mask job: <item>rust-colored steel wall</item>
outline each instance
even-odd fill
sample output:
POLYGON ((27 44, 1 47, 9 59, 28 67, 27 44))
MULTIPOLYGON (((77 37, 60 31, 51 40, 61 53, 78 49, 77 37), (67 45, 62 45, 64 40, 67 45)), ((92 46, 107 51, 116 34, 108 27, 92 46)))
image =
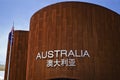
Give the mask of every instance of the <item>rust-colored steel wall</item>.
MULTIPOLYGON (((27 57, 28 43, 28 31, 20 31, 16 30, 15 32, 14 30, 14 37, 13 44, 11 52, 10 67, 9 80, 26 80, 26 71, 27 57)), ((10 47, 9 40, 8 42, 8 46, 7 55, 6 62, 5 75, 4 80, 7 80, 8 70, 9 55, 10 47)))
MULTIPOLYGON (((27 68, 27 72, 26 79, 29 80, 42 80, 60 78, 68 78, 82 80, 118 80, 120 79, 119 74, 120 76, 120 59, 119 61, 120 55, 120 36, 119 38, 120 32, 120 15, 119 15, 112 11, 103 7, 92 4, 87 3, 75 2, 62 2, 64 3, 60 3, 49 6, 42 9, 37 12, 32 16, 30 24, 30 31, 28 45, 28 51, 27 68), (37 57, 38 52, 44 51, 44 52, 50 50, 78 50, 80 53, 80 50, 86 50, 90 53, 90 58, 86 57, 82 58, 76 58, 76 66, 72 67, 66 66, 68 67, 46 67, 47 62, 48 58, 46 59, 40 59, 36 60, 36 55, 37 57)), ((56 58, 52 59, 53 60, 56 58)))

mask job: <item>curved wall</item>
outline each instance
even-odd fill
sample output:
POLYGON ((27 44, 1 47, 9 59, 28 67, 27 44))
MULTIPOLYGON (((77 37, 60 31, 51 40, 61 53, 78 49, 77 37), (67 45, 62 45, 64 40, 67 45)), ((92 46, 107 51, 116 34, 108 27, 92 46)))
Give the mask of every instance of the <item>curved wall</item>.
MULTIPOLYGON (((60 78, 68 78, 82 80, 111 80, 120 79, 119 77, 120 73, 119 74, 120 60, 119 61, 120 53, 120 36, 119 38, 120 30, 120 15, 117 14, 103 7, 87 3, 75 2, 64 2, 52 5, 51 5, 40 10, 33 15, 30 22, 30 31, 28 45, 28 49, 27 70, 27 74, 26 79, 29 80, 42 80, 60 78), (59 66, 49 67, 47 66, 47 62, 48 60, 52 60, 54 65, 56 58, 57 57, 51 58, 45 58, 40 59, 40 55, 37 54, 40 53, 44 52, 44 56, 45 55, 45 51, 54 51, 55 50, 64 50, 68 51, 72 50, 76 50, 80 53, 82 52, 81 50, 85 51, 86 49, 89 54, 90 57, 84 56, 86 57, 77 57, 70 56, 66 58, 65 55, 62 58, 60 57, 57 58, 58 60, 65 59, 75 59, 75 66, 59 66), (36 56, 39 56, 39 59, 36 60, 36 56)), ((52 52, 51 53, 50 57, 52 54, 52 52)), ((62 52, 65 53, 65 51, 62 52)))

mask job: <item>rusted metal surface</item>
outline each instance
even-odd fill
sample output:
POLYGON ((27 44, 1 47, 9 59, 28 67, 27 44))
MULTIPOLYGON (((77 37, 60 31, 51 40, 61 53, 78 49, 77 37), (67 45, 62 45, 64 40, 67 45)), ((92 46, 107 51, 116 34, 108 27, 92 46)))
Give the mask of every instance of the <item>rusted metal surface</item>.
MULTIPOLYGON (((28 43, 28 31, 20 31, 16 30, 18 31, 14 31, 14 35, 12 48, 11 53, 10 65, 9 80, 26 80, 26 72, 27 58, 28 43)), ((7 53, 6 64, 5 73, 4 80, 7 80, 8 70, 9 55, 10 45, 8 40, 8 48, 7 53)))
POLYGON ((40 10, 33 15, 31 19, 30 26, 30 30, 28 46, 28 50, 27 69, 27 74, 26 79, 29 80, 42 80, 60 78, 68 78, 82 80, 113 80, 120 79, 119 77, 120 73, 120 59, 119 61, 120 53, 120 36, 119 38, 120 30, 120 15, 117 14, 103 7, 92 4, 87 3, 75 2, 62 2, 64 3, 60 3, 52 5, 51 5, 40 10), (88 50, 89 54, 90 54, 90 58, 76 58, 76 66, 72 67, 59 67, 51 68, 46 67, 46 62, 49 58, 46 59, 36 60, 36 55, 37 57, 38 52, 42 51, 55 50, 65 50, 76 50, 76 48, 79 52, 82 48, 84 51, 84 49, 88 50))

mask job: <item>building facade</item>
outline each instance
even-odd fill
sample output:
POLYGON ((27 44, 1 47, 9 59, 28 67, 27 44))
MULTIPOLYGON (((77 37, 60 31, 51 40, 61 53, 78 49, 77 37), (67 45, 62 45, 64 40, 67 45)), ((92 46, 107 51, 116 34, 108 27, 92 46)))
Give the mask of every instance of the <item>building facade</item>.
POLYGON ((112 11, 103 7, 96 5, 87 3, 75 2, 61 2, 63 3, 59 3, 48 6, 40 10, 33 15, 30 22, 30 29, 28 45, 27 68, 27 74, 26 79, 29 80, 47 80, 62 79, 66 78, 78 80, 109 80, 120 79, 119 76, 120 59, 119 61, 120 53, 119 55, 120 51, 119 47, 120 43, 120 36, 119 38, 120 30, 120 15, 119 15, 112 11))
POLYGON ((6 62, 5 73, 4 80, 26 80, 26 72, 27 58, 28 43, 28 33, 30 32, 26 31, 16 30, 15 32, 14 30, 13 40, 13 44, 11 50, 11 56, 10 53, 10 43, 8 40, 8 46, 7 55, 6 62), (9 67, 9 63, 10 61, 10 65, 9 67), (9 72, 8 70, 9 68, 9 72))
MULTIPOLYGON (((120 36, 119 38, 120 30, 120 15, 106 8, 94 4, 79 2, 60 2, 62 3, 58 3, 51 5, 50 5, 38 11, 31 17, 30 24, 30 28, 29 32, 15 32, 15 38, 11 57, 10 76, 10 80, 119 80, 120 70, 120 59, 119 61, 120 55, 120 36)), ((8 74, 7 73, 7 65, 6 66, 6 70, 5 74, 8 74)), ((7 56, 7 60, 6 64, 9 64, 8 63, 8 58, 7 56)), ((9 48, 8 47, 8 51, 9 53, 9 48)), ((7 53, 8 56, 10 54, 8 53, 7 53)), ((5 80, 6 80, 6 75, 5 76, 5 80)))

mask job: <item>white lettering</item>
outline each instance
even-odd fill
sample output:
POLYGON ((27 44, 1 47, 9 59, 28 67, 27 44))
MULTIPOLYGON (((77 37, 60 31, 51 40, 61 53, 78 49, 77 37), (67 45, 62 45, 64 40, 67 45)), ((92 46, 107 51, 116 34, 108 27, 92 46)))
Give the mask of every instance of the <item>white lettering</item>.
POLYGON ((71 49, 69 53, 68 52, 68 57, 71 56, 75 57, 74 53, 71 49))
POLYGON ((41 59, 41 56, 39 52, 38 53, 36 59, 37 61, 37 59, 41 59))
POLYGON ((43 59, 46 58, 47 58, 47 50, 45 53, 41 52, 42 55, 41 55, 43 59))
POLYGON ((36 60, 39 59, 53 58, 56 57, 54 58, 62 57, 60 58, 67 57, 90 57, 90 56, 87 50, 82 50, 79 52, 76 50, 68 50, 70 51, 64 50, 48 50, 50 51, 42 52, 38 52, 37 57, 36 55, 36 60))
POLYGON ((62 58, 64 54, 66 58, 67 56, 67 50, 61 50, 61 56, 62 58))
POLYGON ((59 54, 60 50, 54 50, 55 54, 56 52, 56 57, 58 57, 58 52, 59 54))
POLYGON ((78 55, 78 53, 76 49, 75 51, 75 56, 77 57, 81 57, 81 55, 78 55))
POLYGON ((54 57, 53 53, 55 52, 52 51, 48 51, 48 58, 53 58, 54 57))
POLYGON ((87 50, 85 50, 84 53, 83 57, 87 56, 90 57, 90 56, 87 50))

